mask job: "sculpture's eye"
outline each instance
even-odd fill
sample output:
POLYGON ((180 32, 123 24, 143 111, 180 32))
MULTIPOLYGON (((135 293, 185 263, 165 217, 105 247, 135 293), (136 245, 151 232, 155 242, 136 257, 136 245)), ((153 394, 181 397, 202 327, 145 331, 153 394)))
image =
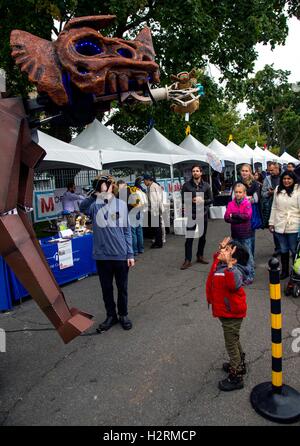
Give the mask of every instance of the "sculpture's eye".
POLYGON ((125 48, 119 48, 117 51, 120 56, 127 58, 131 58, 133 57, 131 51, 125 48))
POLYGON ((102 52, 102 48, 100 47, 98 42, 94 39, 82 39, 84 40, 80 40, 75 44, 75 48, 78 53, 84 56, 92 56, 103 53, 102 52))

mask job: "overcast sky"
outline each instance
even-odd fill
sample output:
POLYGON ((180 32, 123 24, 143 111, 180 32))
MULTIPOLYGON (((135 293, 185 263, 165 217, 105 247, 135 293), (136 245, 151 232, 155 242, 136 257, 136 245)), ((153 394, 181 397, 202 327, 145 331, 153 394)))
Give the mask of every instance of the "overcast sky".
MULTIPOLYGON (((285 45, 277 45, 273 51, 271 50, 270 45, 257 44, 256 48, 258 53, 258 58, 255 64, 255 72, 263 69, 266 64, 274 64, 274 69, 281 69, 291 71, 290 79, 289 77, 290 82, 300 82, 300 60, 299 56, 300 34, 300 20, 293 18, 288 20, 289 32, 285 45)), ((216 80, 220 75, 220 71, 212 65, 210 65, 210 70, 211 74, 216 80)))
POLYGON ((259 54, 259 57, 255 65, 255 71, 263 70, 264 65, 273 63, 275 69, 281 69, 291 71, 290 82, 300 82, 300 61, 299 55, 300 33, 300 20, 293 18, 289 20, 289 33, 286 42, 284 46, 276 46, 275 50, 271 52, 270 45, 263 45, 261 44, 257 45, 257 50, 259 54))

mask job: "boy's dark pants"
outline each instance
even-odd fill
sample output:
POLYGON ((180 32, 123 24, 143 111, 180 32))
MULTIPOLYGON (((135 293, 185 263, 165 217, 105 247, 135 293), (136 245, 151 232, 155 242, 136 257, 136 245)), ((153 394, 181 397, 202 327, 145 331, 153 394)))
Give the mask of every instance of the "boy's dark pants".
POLYGON ((240 343, 240 330, 243 318, 226 318, 220 317, 220 319, 223 329, 226 349, 229 356, 230 362, 230 366, 235 369, 237 369, 241 362, 241 358, 243 353, 242 347, 240 343))
POLYGON ((129 270, 127 260, 98 260, 96 263, 102 290, 103 298, 106 310, 107 316, 116 317, 116 305, 114 300, 113 279, 115 278, 118 291, 117 307, 119 316, 127 316, 128 312, 127 308, 128 298, 128 272, 129 270))

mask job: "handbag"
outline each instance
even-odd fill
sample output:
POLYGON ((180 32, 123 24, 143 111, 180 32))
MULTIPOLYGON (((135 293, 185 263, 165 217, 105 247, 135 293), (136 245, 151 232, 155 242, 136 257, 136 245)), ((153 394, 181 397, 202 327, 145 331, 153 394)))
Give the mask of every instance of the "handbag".
POLYGON ((263 226, 263 222, 260 207, 258 203, 253 203, 252 206, 252 211, 251 226, 252 230, 254 230, 261 229, 263 226))

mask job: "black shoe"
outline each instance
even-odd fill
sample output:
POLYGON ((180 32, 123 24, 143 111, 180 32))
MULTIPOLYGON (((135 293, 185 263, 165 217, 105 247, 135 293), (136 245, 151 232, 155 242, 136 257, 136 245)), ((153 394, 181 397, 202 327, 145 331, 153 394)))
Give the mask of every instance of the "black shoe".
MULTIPOLYGON (((245 361, 245 353, 243 353, 241 357, 241 362, 239 366, 238 365, 238 370, 241 375, 245 375, 247 373, 247 369, 245 361)), ((231 372, 230 371, 230 364, 229 362, 225 362, 224 364, 223 362, 223 370, 227 373, 231 372)))
POLYGON ((130 330, 132 327, 132 323, 128 317, 129 316, 119 316, 119 321, 124 330, 130 330))
POLYGON ((241 389, 244 387, 243 377, 241 375, 238 371, 231 368, 230 367, 230 372, 227 378, 219 382, 218 386, 220 390, 225 391, 231 391, 241 389))
POLYGON ((111 327, 119 322, 117 316, 108 316, 105 321, 100 324, 96 330, 99 333, 109 330, 111 327))
POLYGON ((154 243, 150 246, 151 249, 162 248, 163 246, 162 244, 161 246, 154 243))

